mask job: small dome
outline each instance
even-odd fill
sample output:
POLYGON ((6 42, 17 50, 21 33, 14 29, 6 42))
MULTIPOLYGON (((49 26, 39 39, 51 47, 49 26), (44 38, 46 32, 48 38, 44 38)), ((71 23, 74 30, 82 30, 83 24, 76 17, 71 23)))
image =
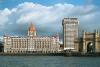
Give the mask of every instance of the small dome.
POLYGON ((35 32, 36 31, 34 25, 31 23, 29 27, 29 31, 31 32, 35 32))

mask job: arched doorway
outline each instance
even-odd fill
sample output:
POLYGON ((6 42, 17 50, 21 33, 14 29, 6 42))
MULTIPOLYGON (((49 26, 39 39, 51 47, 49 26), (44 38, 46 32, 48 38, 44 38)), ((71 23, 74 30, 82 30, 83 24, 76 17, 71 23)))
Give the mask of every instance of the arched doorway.
POLYGON ((87 53, 93 53, 94 51, 94 44, 91 42, 90 41, 87 45, 87 53))

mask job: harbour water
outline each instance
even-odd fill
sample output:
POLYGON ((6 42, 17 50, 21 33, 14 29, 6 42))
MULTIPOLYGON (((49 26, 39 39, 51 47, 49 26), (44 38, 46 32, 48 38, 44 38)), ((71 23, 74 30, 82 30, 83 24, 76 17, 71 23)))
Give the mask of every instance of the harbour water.
POLYGON ((56 56, 0 56, 0 67, 100 67, 100 57, 70 57, 56 56))

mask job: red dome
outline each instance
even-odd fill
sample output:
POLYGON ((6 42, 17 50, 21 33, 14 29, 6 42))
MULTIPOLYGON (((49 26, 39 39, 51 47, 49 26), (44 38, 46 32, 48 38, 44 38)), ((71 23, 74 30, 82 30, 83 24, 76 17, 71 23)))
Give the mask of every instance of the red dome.
POLYGON ((31 25, 29 27, 29 31, 31 32, 35 32, 36 31, 34 26, 31 22, 31 25))

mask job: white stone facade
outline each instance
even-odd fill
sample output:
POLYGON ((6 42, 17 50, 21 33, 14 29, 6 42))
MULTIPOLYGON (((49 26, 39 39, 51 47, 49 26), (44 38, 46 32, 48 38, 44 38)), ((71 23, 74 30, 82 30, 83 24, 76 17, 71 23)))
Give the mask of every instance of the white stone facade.
POLYGON ((60 47, 59 42, 59 38, 57 37, 14 37, 10 36, 12 37, 8 36, 4 36, 4 52, 7 53, 25 53, 30 52, 35 53, 33 52, 38 52, 49 53, 47 52, 51 53, 58 52, 58 51, 60 47))
POLYGON ((4 40, 3 38, 4 42, 4 53, 37 53, 35 52, 42 53, 57 53, 58 52, 60 48, 59 41, 59 36, 53 37, 40 37, 36 36, 36 30, 35 32, 32 28, 31 30, 28 30, 28 36, 24 37, 8 36, 4 35, 4 40))

